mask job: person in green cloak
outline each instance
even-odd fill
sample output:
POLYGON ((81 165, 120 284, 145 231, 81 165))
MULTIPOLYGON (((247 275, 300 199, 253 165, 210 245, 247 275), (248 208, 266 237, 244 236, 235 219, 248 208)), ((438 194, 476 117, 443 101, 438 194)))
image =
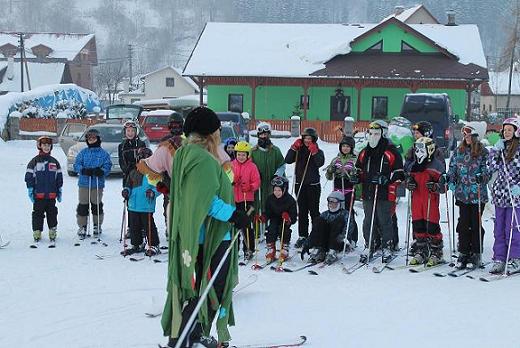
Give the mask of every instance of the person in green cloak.
MULTIPOLYGON (((164 335, 169 337, 168 347, 174 347, 194 311, 200 296, 204 291, 214 271, 231 243, 231 222, 238 230, 246 227, 250 220, 245 212, 235 209, 231 182, 222 167, 219 154, 220 142, 220 122, 217 116, 210 108, 198 107, 191 111, 186 118, 183 129, 187 137, 186 144, 177 150, 173 161, 170 190, 171 212, 167 293, 167 297, 161 321, 164 335)), ((210 336, 212 321, 218 313, 216 324, 219 343, 230 341, 228 326, 235 324, 232 303, 232 292, 238 281, 238 264, 236 248, 232 248, 229 255, 218 275, 194 323, 190 328, 180 347, 186 348, 198 343, 206 347, 217 347, 217 340, 210 336)))
POLYGON ((257 223, 266 224, 265 209, 267 197, 272 193, 271 179, 277 176, 285 176, 285 163, 284 158, 279 148, 272 143, 270 139, 271 133, 271 127, 269 123, 264 122, 260 122, 257 127, 257 131, 258 141, 257 145, 252 148, 251 157, 253 162, 257 167, 259 171, 261 179, 261 184, 260 188, 255 194, 255 209, 256 213, 255 218, 255 226, 257 223))

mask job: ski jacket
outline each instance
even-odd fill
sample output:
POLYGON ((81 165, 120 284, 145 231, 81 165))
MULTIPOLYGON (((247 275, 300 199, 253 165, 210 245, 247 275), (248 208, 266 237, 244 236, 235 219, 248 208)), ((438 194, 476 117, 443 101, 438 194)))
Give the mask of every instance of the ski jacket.
POLYGON ((288 212, 291 220, 291 225, 295 223, 297 219, 297 213, 296 202, 294 198, 286 191, 279 199, 272 194, 267 197, 265 214, 267 219, 269 220, 271 224, 282 225, 282 216, 281 216, 283 212, 288 212))
POLYGON ((234 196, 235 202, 244 202, 244 193, 245 195, 245 200, 250 202, 254 201, 254 194, 260 186, 260 175, 256 166, 249 157, 244 163, 240 163, 236 158, 231 162, 233 170, 233 176, 234 180, 233 185, 234 196), (248 186, 246 191, 243 191, 243 185, 248 186))
POLYGON ((100 147, 88 147, 81 150, 77 156, 74 165, 74 171, 78 173, 79 177, 78 184, 79 187, 89 188, 93 189, 98 188, 104 188, 105 181, 105 177, 109 175, 112 165, 109 153, 100 147), (82 169, 87 168, 93 169, 99 167, 104 171, 104 176, 99 177, 93 176, 88 176, 81 174, 82 169))
POLYGON ((355 165, 357 158, 355 155, 351 154, 344 155, 346 154, 339 153, 331 162, 327 168, 325 175, 327 180, 334 180, 334 190, 339 191, 343 191, 343 193, 351 192, 354 185, 350 183, 349 178, 357 173, 355 165))
POLYGON ((171 135, 161 142, 151 156, 140 161, 136 166, 140 173, 148 175, 150 180, 158 181, 161 180, 169 187, 171 176, 173 160, 176 150, 182 146, 183 137, 177 135, 171 136, 171 135))
POLYGON ((25 181, 28 188, 33 188, 33 192, 35 199, 56 199, 59 191, 63 184, 63 178, 59 162, 49 154, 43 154, 41 153, 33 158, 28 164, 25 175, 25 181))
POLYGON ((490 178, 486 164, 488 155, 488 150, 483 147, 482 152, 478 157, 474 158, 471 155, 471 149, 467 145, 462 152, 458 147, 450 159, 447 180, 449 185, 455 188, 455 199, 465 204, 478 204, 478 185, 475 179, 477 174, 482 175, 482 182, 480 186, 481 203, 485 203, 488 201, 487 184, 490 178))
MULTIPOLYGON (((492 199, 494 206, 502 208, 511 208, 510 187, 514 185, 520 185, 520 146, 512 160, 508 162, 504 165, 502 158, 501 151, 491 149, 488 159, 488 167, 490 177, 493 173, 497 173, 497 177, 492 186, 492 199)), ((516 207, 520 207, 520 197, 514 197, 514 203, 516 207)), ((506 147, 509 145, 506 141, 506 147)))
POLYGON ((339 209, 338 211, 334 212, 327 210, 320 214, 320 218, 327 222, 329 224, 338 219, 342 219, 344 221, 344 225, 342 229, 341 234, 343 237, 347 236, 347 240, 348 239, 355 234, 356 226, 355 219, 353 218, 350 219, 350 225, 348 227, 349 213, 347 209, 339 209), (349 228, 347 232, 347 227, 349 228))
POLYGON ((416 189, 412 191, 411 205, 412 221, 423 220, 438 224, 440 217, 439 205, 440 203, 440 194, 446 192, 446 186, 443 176, 446 167, 444 161, 441 161, 434 157, 432 161, 424 164, 418 164, 412 161, 409 174, 415 181, 417 185, 416 189), (439 184, 436 192, 430 192, 427 187, 427 182, 434 182, 439 184))
POLYGON ((128 189, 130 193, 128 201, 128 210, 135 212, 144 212, 151 213, 155 212, 156 200, 160 193, 156 190, 155 186, 148 182, 148 178, 144 175, 140 174, 137 169, 133 169, 129 174, 127 180, 127 185, 124 189, 128 189), (152 190, 154 194, 154 198, 149 198, 145 195, 148 190, 152 190))
POLYGON ((137 154, 139 149, 146 147, 145 143, 137 137, 133 139, 126 139, 118 145, 118 159, 119 165, 123 173, 123 184, 125 187, 125 182, 131 170, 135 168, 137 160, 137 154))
POLYGON ((251 152, 251 158, 254 164, 256 165, 260 175, 261 181, 259 190, 255 196, 255 205, 256 213, 264 212, 266 199, 272 192, 271 180, 275 175, 285 176, 285 165, 284 158, 280 150, 277 146, 271 144, 265 148, 254 146, 251 152))
POLYGON ((374 200, 375 189, 376 185, 372 183, 373 179, 380 175, 385 176, 388 180, 388 185, 379 185, 377 200, 396 201, 396 188, 404 178, 403 164, 401 155, 393 144, 387 138, 381 138, 378 144, 375 148, 365 147, 359 154, 357 158, 356 167, 361 171, 360 180, 362 187, 362 197, 366 200, 374 200))
POLYGON ((296 162, 295 167, 296 184, 309 185, 319 185, 320 179, 319 168, 324 165, 325 159, 323 151, 320 148, 315 155, 311 155, 309 149, 304 145, 297 151, 289 149, 285 158, 285 163, 291 164, 296 162))

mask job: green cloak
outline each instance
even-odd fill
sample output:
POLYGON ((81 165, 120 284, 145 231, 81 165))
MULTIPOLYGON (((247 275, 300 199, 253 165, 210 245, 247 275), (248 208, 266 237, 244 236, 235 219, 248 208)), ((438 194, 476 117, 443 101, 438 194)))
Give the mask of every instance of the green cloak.
MULTIPOLYGON (((207 216, 213 198, 217 196, 229 204, 234 204, 232 187, 228 178, 218 162, 209 152, 199 145, 193 144, 187 144, 178 149, 174 157, 170 190, 170 214, 171 218, 170 229, 167 297, 161 321, 164 335, 176 338, 180 336, 180 328, 183 306, 186 301, 201 294, 209 281, 209 270, 211 260, 217 248, 221 243, 224 236, 231 227, 230 223, 216 220, 207 216), (199 292, 195 287, 196 275, 195 264, 199 250, 199 235, 202 224, 206 225, 206 232, 204 244, 203 273, 199 292)), ((213 318, 209 317, 207 301, 218 314, 217 329, 219 342, 230 341, 228 326, 234 324, 234 316, 232 308, 232 291, 238 282, 238 267, 237 248, 232 248, 230 255, 231 262, 221 303, 219 303, 214 289, 211 290, 199 313, 199 320, 202 324, 205 335, 209 335, 213 318)))
POLYGON ((255 212, 265 214, 265 203, 268 195, 272 193, 271 181, 276 171, 285 161, 280 149, 276 145, 271 145, 267 151, 262 150, 256 146, 253 148, 251 153, 252 159, 259 171, 261 179, 261 183, 260 190, 255 193, 255 212), (260 207, 260 202, 262 203, 260 207), (260 191, 261 197, 259 194, 260 191))

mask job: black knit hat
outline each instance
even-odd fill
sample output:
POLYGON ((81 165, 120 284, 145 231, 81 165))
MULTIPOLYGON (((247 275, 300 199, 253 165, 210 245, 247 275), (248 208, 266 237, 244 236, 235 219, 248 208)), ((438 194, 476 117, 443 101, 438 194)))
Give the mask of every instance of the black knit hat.
POLYGON ((186 136, 193 132, 197 133, 204 136, 210 135, 221 127, 220 121, 218 117, 213 110, 203 106, 201 106, 192 110, 187 116, 184 123, 183 129, 186 136))
POLYGON ((341 153, 341 148, 343 144, 349 145, 351 149, 350 151, 352 154, 355 147, 355 140, 353 137, 349 136, 343 136, 339 144, 339 150, 341 153))

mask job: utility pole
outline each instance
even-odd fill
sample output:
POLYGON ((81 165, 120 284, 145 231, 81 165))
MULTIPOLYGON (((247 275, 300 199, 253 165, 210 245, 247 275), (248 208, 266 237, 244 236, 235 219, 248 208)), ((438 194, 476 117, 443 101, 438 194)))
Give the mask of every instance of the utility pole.
POLYGON ((23 33, 19 33, 20 53, 20 60, 21 76, 21 80, 20 78, 21 84, 21 92, 24 92, 24 63, 23 59, 24 55, 24 35, 23 33))
POLYGON ((132 44, 128 44, 128 55, 129 73, 129 85, 128 90, 129 92, 132 91, 132 65, 133 53, 133 49, 132 44))
POLYGON ((515 17, 515 25, 514 29, 512 45, 510 62, 509 67, 509 71, 508 92, 506 106, 509 110, 510 104, 511 95, 512 79, 512 74, 513 74, 515 54, 518 37, 519 22, 520 12, 520 5, 518 0, 516 2, 516 7, 514 13, 515 17))

